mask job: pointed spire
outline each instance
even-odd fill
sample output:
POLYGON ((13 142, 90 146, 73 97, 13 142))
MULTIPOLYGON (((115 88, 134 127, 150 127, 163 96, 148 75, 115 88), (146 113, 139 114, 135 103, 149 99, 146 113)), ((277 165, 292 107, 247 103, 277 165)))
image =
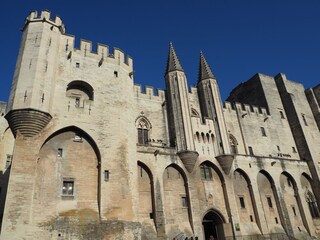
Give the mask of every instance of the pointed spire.
POLYGON ((211 78, 216 79, 216 78, 212 72, 201 50, 200 53, 200 58, 199 71, 199 75, 198 82, 202 81, 203 80, 211 78))
POLYGON ((166 73, 171 72, 169 71, 174 71, 178 70, 183 71, 183 69, 175 52, 172 42, 170 42, 168 58, 167 60, 166 73))

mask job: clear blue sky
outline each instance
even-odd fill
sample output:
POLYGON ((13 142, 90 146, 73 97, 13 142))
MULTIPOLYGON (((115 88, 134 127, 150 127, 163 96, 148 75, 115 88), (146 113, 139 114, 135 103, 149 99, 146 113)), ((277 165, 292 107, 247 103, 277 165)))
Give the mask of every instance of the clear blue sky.
POLYGON ((25 18, 31 10, 49 9, 53 15, 60 15, 66 27, 66 32, 76 36, 78 45, 80 38, 92 41, 94 45, 100 43, 120 48, 126 53, 133 57, 135 69, 135 83, 152 86, 156 88, 164 88, 164 74, 169 42, 172 41, 181 63, 186 73, 189 85, 195 85, 197 81, 199 57, 199 50, 203 51, 205 56, 218 80, 223 101, 227 97, 230 91, 241 82, 245 81, 258 72, 273 75, 283 71, 289 79, 302 83, 308 88, 319 84, 320 56, 320 0, 192 0, 127 1, 121 0, 99 1, 95 0, 87 1, 57 0, 53 1, 35 0, 3 0, 1 4, 0 25, 1 33, 0 44, 1 48, 0 59, 0 100, 7 101, 9 93, 21 36, 19 29, 23 26, 25 18))

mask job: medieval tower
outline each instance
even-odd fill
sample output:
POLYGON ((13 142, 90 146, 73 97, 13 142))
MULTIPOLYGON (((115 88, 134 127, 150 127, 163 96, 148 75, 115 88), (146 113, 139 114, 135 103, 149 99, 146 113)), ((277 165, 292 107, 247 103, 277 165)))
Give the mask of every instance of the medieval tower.
POLYGON ((155 92, 151 86, 143 89, 134 82, 133 60, 118 49, 99 44, 93 53, 91 41, 81 40, 79 49, 75 47, 75 37, 66 33, 64 25, 60 17, 53 19, 48 11, 30 13, 23 27, 21 43, 8 104, 0 103, 0 188, 0 212, 2 216, 0 240, 21 239, 127 239, 190 239, 208 240, 211 236, 217 239, 305 239, 320 238, 320 190, 319 177, 320 145, 319 118, 320 86, 305 91, 301 84, 289 80, 281 73, 274 77, 259 73, 233 89, 225 104, 221 99, 217 79, 201 51, 200 53, 198 82, 196 87, 189 88, 185 72, 172 43, 170 43, 164 79, 167 89, 155 92))

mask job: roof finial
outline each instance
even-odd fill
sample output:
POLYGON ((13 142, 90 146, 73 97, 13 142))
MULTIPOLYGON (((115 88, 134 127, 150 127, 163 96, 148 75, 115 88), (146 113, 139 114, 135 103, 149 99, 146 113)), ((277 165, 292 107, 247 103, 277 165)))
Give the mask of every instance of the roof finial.
POLYGON ((172 42, 170 42, 169 47, 169 52, 168 56, 166 69, 166 73, 173 71, 180 70, 178 71, 183 71, 183 69, 175 52, 172 42))
POLYGON ((202 51, 200 51, 200 56, 199 73, 198 82, 202 81, 203 80, 211 78, 216 79, 216 78, 212 72, 204 56, 202 51))

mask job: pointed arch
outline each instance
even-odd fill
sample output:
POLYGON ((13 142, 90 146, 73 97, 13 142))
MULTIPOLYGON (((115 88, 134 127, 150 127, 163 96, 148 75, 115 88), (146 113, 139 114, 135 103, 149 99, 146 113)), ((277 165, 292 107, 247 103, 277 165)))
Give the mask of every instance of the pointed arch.
POLYGON ((150 130, 152 127, 151 122, 144 116, 140 116, 136 119, 136 123, 138 138, 138 144, 146 145, 151 141, 148 139, 152 138, 150 136, 150 130))
POLYGON ((237 154, 238 152, 238 146, 237 148, 238 143, 237 139, 231 134, 229 134, 229 141, 231 149, 231 153, 233 154, 237 154))
POLYGON ((258 227, 261 233, 261 225, 260 218, 258 213, 257 206, 255 198, 253 189, 251 183, 251 181, 247 173, 243 170, 239 168, 237 168, 234 172, 235 178, 237 173, 238 174, 244 179, 238 179, 234 178, 233 183, 236 195, 238 195, 238 199, 239 198, 237 202, 238 208, 244 208, 247 210, 245 211, 239 211, 240 217, 241 218, 242 216, 245 220, 244 223, 247 224, 252 224, 252 228, 253 227, 258 227), (246 206, 245 202, 249 202, 248 206, 246 206), (247 219, 251 219, 251 223, 248 222, 247 219))
POLYGON ((310 214, 313 219, 318 218, 320 217, 319 207, 317 203, 317 200, 314 194, 313 187, 313 181, 310 175, 304 172, 304 173, 301 174, 301 184, 304 189, 305 201, 307 202, 309 209, 310 214))
POLYGON ((288 202, 292 204, 288 206, 284 204, 283 208, 287 208, 287 212, 289 215, 290 219, 292 219, 291 224, 293 228, 294 225, 294 229, 297 229, 300 225, 300 227, 304 226, 306 231, 310 234, 310 231, 302 204, 301 197, 300 198, 298 187, 296 182, 292 175, 288 172, 287 171, 283 171, 280 176, 280 184, 282 192, 283 200, 286 202, 288 202))
MULTIPOLYGON (((264 213, 268 223, 270 226, 274 226, 280 222, 285 232, 287 233, 286 223, 284 219, 283 212, 281 207, 279 198, 277 192, 276 186, 274 180, 270 174, 265 170, 260 170, 257 175, 257 182, 259 190, 261 200, 264 207, 264 213)), ((277 228, 272 229, 276 232, 280 230, 277 228)))
POLYGON ((171 222, 175 224, 175 226, 179 225, 181 231, 182 229, 190 226, 191 233, 193 230, 193 226, 191 206, 190 196, 188 184, 188 180, 187 176, 185 172, 178 164, 172 163, 166 167, 163 173, 163 179, 164 201, 164 208, 166 216, 167 221, 171 222), (181 222, 181 217, 186 220, 182 221, 181 222), (177 207, 177 204, 179 204, 182 207, 177 207), (176 216, 180 216, 178 220, 176 216))
POLYGON ((138 178, 139 200, 139 214, 142 219, 142 220, 149 221, 151 220, 152 218, 156 227, 156 220, 155 201, 154 184, 153 175, 149 167, 144 163, 140 161, 137 162, 138 170, 138 178), (143 175, 143 173, 147 173, 147 177, 143 175), (146 181, 149 180, 149 182, 146 181))
MULTIPOLYGON (((99 218, 101 207, 101 156, 100 151, 95 141, 87 132, 80 128, 75 126, 67 126, 56 131, 47 138, 42 145, 39 151, 38 165, 36 171, 36 180, 39 184, 36 185, 35 191, 43 202, 47 195, 53 195, 57 197, 50 199, 48 204, 57 204, 61 201, 72 199, 76 199, 81 208, 90 208, 99 218), (44 194, 43 189, 49 189, 44 194), (57 196, 57 192, 61 193, 57 196)), ((70 210, 74 210, 74 206, 70 206, 70 210)), ((49 210, 47 214, 52 214, 49 210)))
POLYGON ((77 136, 81 136, 85 138, 90 144, 94 150, 97 156, 98 162, 100 165, 101 161, 101 154, 99 149, 95 141, 87 132, 76 126, 72 125, 60 129, 53 133, 45 140, 40 149, 50 140, 54 137, 64 132, 72 131, 72 132, 76 133, 77 136))

